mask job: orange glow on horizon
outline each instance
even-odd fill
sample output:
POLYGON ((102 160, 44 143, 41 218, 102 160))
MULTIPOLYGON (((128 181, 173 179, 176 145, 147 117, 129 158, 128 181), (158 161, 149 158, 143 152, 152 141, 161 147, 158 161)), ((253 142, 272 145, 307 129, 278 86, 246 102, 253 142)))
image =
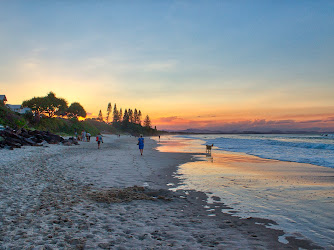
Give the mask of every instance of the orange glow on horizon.
MULTIPOLYGON (((233 127, 247 130, 251 130, 255 127, 267 126, 274 130, 297 129, 311 129, 314 127, 319 127, 326 131, 333 131, 334 125, 334 106, 322 107, 301 107, 297 106, 288 108, 274 108, 276 107, 258 108, 247 106, 244 108, 233 106, 202 105, 201 102, 195 102, 191 105, 181 106, 175 109, 175 105, 163 104, 162 99, 158 105, 153 105, 149 101, 143 101, 140 106, 137 106, 136 100, 132 100, 127 103, 128 99, 118 99, 111 101, 113 108, 116 101, 118 109, 122 108, 123 111, 128 108, 136 108, 142 111, 142 122, 147 114, 150 116, 153 127, 164 130, 182 130, 190 128, 205 129, 215 129, 224 128, 232 132, 233 127), (130 105, 124 105, 126 103, 130 105)), ((18 92, 8 87, 9 91, 5 93, 9 104, 20 104, 24 100, 28 100, 35 96, 45 96, 51 91, 55 93, 57 97, 66 99, 69 105, 73 102, 79 102, 85 109, 87 113, 87 118, 97 118, 100 109, 105 120, 106 117, 106 111, 109 100, 106 97, 102 98, 97 98, 97 93, 82 90, 78 91, 74 88, 64 91, 57 88, 51 89, 47 88, 43 89, 31 88, 27 91, 18 92)), ((85 118, 79 118, 81 121, 85 118)))

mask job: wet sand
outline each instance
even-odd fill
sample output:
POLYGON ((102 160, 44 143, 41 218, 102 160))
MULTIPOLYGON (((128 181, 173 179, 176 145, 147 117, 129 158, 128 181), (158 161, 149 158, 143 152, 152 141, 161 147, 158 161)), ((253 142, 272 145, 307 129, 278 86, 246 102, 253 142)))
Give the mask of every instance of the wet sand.
MULTIPOLYGON (((289 237, 295 237, 299 239, 310 239, 326 249, 334 247, 334 222, 332 214, 334 210, 334 169, 306 164, 265 159, 240 153, 221 151, 215 148, 210 155, 198 155, 199 161, 184 164, 179 167, 177 176, 182 184, 175 188, 195 190, 205 192, 211 197, 218 197, 226 205, 231 207, 224 211, 242 218, 259 217, 274 220, 278 224, 269 226, 273 228, 284 230, 285 234, 278 239, 282 242, 289 242, 289 237)), ((164 143, 160 150, 166 151, 198 152, 205 149, 201 141, 178 138, 168 138, 173 140, 173 146, 164 143)), ((214 203, 214 198, 208 199, 214 203)))
POLYGON ((99 151, 95 142, 83 142, 78 146, 49 145, 48 147, 26 147, 12 151, 0 149, 0 249, 56 249, 166 249, 170 248, 177 249, 295 249, 302 247, 307 249, 318 248, 312 242, 290 238, 287 244, 280 243, 277 239, 285 233, 280 230, 269 229, 264 225, 275 224, 274 221, 252 218, 239 218, 223 212, 227 207, 221 202, 207 204, 207 195, 202 192, 188 190, 168 191, 172 184, 177 185, 179 180, 173 176, 178 165, 191 161, 193 156, 187 153, 163 153, 154 149, 158 144, 146 137, 144 155, 140 156, 135 137, 119 137, 107 135, 99 151), (97 201, 91 198, 90 193, 106 191, 112 188, 127 188, 135 185, 145 187, 146 191, 165 198, 151 200, 147 199, 113 203, 97 201))

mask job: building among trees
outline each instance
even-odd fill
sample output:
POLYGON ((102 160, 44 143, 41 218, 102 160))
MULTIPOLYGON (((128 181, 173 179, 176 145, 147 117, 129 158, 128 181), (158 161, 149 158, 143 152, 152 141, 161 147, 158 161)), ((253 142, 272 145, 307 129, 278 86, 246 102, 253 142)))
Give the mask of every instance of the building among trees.
POLYGON ((31 109, 26 107, 22 107, 22 105, 16 105, 6 104, 7 107, 14 112, 21 114, 24 114, 28 112, 31 112, 31 109))
POLYGON ((5 95, 0 95, 0 103, 4 104, 8 101, 7 100, 5 95))

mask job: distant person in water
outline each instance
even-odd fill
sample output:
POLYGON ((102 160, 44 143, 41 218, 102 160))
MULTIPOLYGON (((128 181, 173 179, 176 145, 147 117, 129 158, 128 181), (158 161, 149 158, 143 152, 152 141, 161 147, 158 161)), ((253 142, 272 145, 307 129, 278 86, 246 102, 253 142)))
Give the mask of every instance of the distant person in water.
POLYGON ((159 136, 159 143, 160 141, 160 134, 159 136))
POLYGON ((98 144, 98 149, 100 149, 100 145, 102 141, 103 144, 103 139, 101 133, 99 133, 96 138, 96 140, 98 144))
POLYGON ((138 142, 139 148, 141 155, 143 155, 144 143, 144 139, 142 133, 138 139, 138 142))

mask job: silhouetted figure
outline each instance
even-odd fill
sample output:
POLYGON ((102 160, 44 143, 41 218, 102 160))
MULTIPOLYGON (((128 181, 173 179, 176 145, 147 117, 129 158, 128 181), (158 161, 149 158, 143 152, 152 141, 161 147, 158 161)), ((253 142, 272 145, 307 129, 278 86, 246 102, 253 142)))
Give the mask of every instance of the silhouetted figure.
POLYGON ((100 149, 100 145, 102 141, 103 144, 103 139, 101 134, 99 133, 96 138, 96 140, 98 144, 98 149, 100 149))
POLYGON ((139 148, 141 155, 143 155, 144 143, 144 139, 142 133, 138 139, 138 142, 139 148))
POLYGON ((86 141, 86 132, 84 131, 82 131, 81 135, 81 139, 82 141, 86 141))
POLYGON ((211 150, 213 146, 213 144, 211 145, 206 145, 206 153, 211 155, 211 150))
POLYGON ((87 143, 88 142, 90 142, 91 135, 88 131, 86 134, 87 143))

